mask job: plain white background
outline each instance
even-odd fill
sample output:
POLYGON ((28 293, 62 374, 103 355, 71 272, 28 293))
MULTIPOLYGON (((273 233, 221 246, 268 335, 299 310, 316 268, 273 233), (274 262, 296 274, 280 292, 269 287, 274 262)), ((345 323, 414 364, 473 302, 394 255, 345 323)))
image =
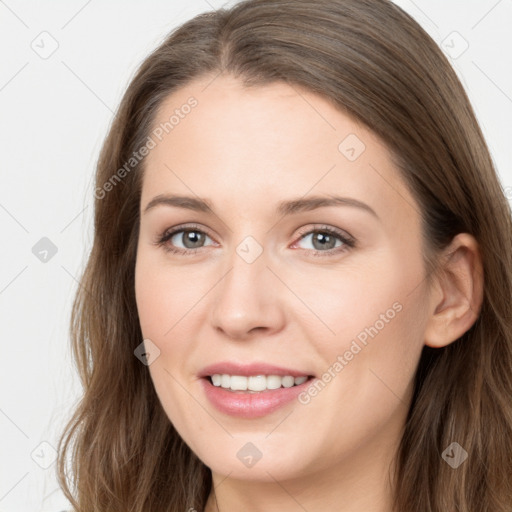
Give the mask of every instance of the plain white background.
MULTIPOLYGON (((0 43, 2 50, 0 71, 1 147, 0 227, 2 232, 0 275, 1 380, 0 397, 0 512, 58 512, 68 505, 56 482, 54 456, 58 435, 81 393, 70 357, 68 329, 71 304, 92 242, 93 173, 100 146, 121 96, 140 62, 173 28, 201 12, 237 3, 220 0, 153 0, 142 2, 83 0, 45 2, 13 0, 0 0, 0 43), (55 253, 37 256, 40 240, 48 237, 55 253)), ((512 2, 508 0, 398 0, 398 4, 411 14, 450 56, 474 106, 508 197, 512 199, 512 150, 511 146, 512 90, 512 31, 512 2)))

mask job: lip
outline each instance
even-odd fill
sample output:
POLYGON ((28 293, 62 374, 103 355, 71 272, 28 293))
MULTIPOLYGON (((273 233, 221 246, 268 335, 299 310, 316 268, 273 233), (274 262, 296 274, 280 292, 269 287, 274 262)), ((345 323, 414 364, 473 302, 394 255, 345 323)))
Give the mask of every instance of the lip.
MULTIPOLYGON (((203 376, 200 380, 202 387, 207 398, 214 407, 219 411, 225 414, 241 418, 252 419, 262 417, 268 415, 293 401, 302 392, 310 385, 314 378, 310 378, 303 383, 289 388, 282 387, 277 389, 251 393, 240 391, 231 391, 221 387, 214 386, 207 376, 203 376)), ((234 373, 234 375, 240 375, 240 373, 234 373)), ((306 376, 304 374, 296 376, 306 376)))
POLYGON ((224 374, 244 376, 267 375, 290 376, 296 377, 307 376, 313 376, 310 372, 287 368, 261 362, 257 362, 246 364, 225 361, 213 364, 206 367, 201 370, 198 375, 201 378, 207 377, 216 374, 224 374))

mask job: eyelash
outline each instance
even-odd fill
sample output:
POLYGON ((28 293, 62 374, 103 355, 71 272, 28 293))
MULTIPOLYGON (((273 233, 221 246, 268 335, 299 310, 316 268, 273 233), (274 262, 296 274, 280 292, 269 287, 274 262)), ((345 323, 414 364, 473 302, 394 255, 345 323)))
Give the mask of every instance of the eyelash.
MULTIPOLYGON (((304 229, 300 231, 298 240, 294 244, 300 241, 307 235, 314 233, 319 233, 331 235, 337 237, 344 245, 324 251, 303 249, 316 257, 333 256, 344 252, 354 248, 356 244, 354 239, 346 236, 340 231, 332 227, 324 225, 313 229, 304 229)), ((178 226, 159 235, 155 243, 155 245, 163 248, 166 252, 183 255, 194 254, 204 247, 189 249, 184 249, 170 246, 167 242, 176 234, 182 232, 196 232, 204 234, 212 239, 210 235, 198 226, 194 225, 188 225, 186 226, 178 226)))

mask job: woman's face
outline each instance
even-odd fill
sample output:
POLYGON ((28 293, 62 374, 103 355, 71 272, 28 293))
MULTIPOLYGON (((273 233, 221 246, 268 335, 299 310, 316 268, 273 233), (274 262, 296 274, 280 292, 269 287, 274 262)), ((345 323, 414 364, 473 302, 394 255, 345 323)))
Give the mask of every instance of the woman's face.
POLYGON ((410 401, 414 373, 423 347, 428 295, 422 261, 419 208, 393 166, 385 146, 373 134, 315 94, 281 83, 247 90, 233 77, 220 76, 196 81, 168 97, 160 109, 148 147, 141 201, 141 220, 136 267, 136 299, 152 380, 166 414, 186 443, 215 473, 241 479, 284 480, 315 474, 335 474, 359 468, 370 472, 386 464, 397 446, 410 401), (156 243, 166 233, 172 233, 162 245, 156 243), (215 385, 207 377, 215 374, 215 385))

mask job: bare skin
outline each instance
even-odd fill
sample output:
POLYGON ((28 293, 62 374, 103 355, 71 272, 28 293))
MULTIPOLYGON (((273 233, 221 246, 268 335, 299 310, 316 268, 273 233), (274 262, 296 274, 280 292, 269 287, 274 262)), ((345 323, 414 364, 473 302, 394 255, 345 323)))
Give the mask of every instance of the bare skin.
POLYGON ((389 475, 411 399, 414 375, 423 345, 442 347, 456 340, 475 322, 482 298, 482 268, 477 243, 469 234, 458 234, 449 249, 457 255, 446 262, 447 272, 427 289, 422 256, 419 206, 405 187, 384 145, 374 134, 315 94, 281 83, 247 90, 235 79, 225 75, 197 80, 166 98, 154 126, 164 122, 193 95, 198 103, 147 155, 141 202, 141 222, 136 268, 136 294, 142 334, 158 347, 160 355, 149 367, 155 388, 167 415, 184 440, 212 471, 217 504, 211 492, 205 512, 291 512, 320 510, 342 512, 391 512, 392 482, 389 475), (223 361, 262 362, 303 370, 326 383, 322 390, 292 402, 263 417, 246 419, 219 412, 206 398, 198 374, 206 365, 223 361), (356 199, 372 209, 343 204, 279 215, 275 210, 281 201, 335 195, 356 199), (151 200, 164 193, 209 199, 213 210, 201 211, 160 204, 144 211, 151 200), (165 243, 187 253, 172 253, 154 243, 164 231, 183 226, 197 234, 204 233, 203 244, 192 246, 182 230, 165 243), (263 454, 254 466, 248 468, 236 454, 249 441, 263 454), (236 251, 240 244, 253 255, 262 252, 250 263, 236 251), (321 230, 327 226, 356 243, 352 248, 336 235, 321 230), (352 341, 363 338, 368 337, 357 353, 352 341), (365 329, 374 326, 373 337, 365 329))

